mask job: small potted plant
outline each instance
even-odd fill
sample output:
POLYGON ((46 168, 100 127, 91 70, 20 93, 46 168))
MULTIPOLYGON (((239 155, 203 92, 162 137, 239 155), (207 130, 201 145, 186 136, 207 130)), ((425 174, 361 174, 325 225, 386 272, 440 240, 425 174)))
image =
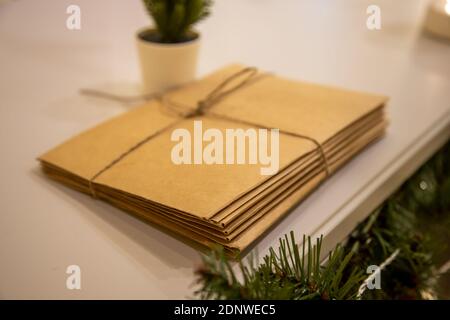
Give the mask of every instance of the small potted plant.
POLYGON ((153 93, 192 81, 195 77, 200 35, 191 28, 197 23, 209 15, 212 0, 143 0, 144 6, 153 20, 154 27, 141 30, 137 34, 137 43, 142 72, 143 88, 146 93, 153 93))

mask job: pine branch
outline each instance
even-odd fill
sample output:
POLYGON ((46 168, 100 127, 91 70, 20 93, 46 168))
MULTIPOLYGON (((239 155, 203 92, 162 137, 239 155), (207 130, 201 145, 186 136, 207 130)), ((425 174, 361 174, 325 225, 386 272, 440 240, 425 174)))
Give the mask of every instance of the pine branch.
POLYGON ((211 255, 207 255, 203 257, 204 266, 196 272, 200 289, 195 293, 203 299, 323 299, 345 299, 354 298, 358 287, 364 278, 362 270, 356 270, 346 278, 344 274, 344 270, 351 259, 352 252, 345 254, 343 248, 339 246, 329 254, 328 263, 322 266, 320 262, 320 250, 322 243, 322 239, 317 239, 315 245, 310 244, 312 239, 304 237, 302 249, 301 250, 296 242, 292 231, 289 236, 280 239, 277 250, 272 248, 259 266, 255 267, 253 255, 246 263, 239 261, 238 268, 242 281, 237 281, 238 277, 232 267, 221 248, 214 250, 211 255))
POLYGON ((450 174, 450 143, 446 146, 416 172, 409 180, 354 231, 347 242, 347 246, 353 246, 355 253, 350 265, 367 266, 373 264, 378 265, 396 251, 400 250, 399 255, 383 273, 381 278, 382 290, 366 290, 362 298, 369 299, 423 299, 423 292, 433 292, 436 285, 437 274, 436 270, 440 262, 447 261, 450 253, 446 245, 450 240, 450 206, 448 201, 450 194, 447 185, 450 174))
POLYGON ((441 275, 437 269, 449 261, 450 253, 450 198, 450 143, 448 143, 420 169, 396 192, 355 229, 344 246, 337 246, 330 254, 326 263, 320 264, 320 251, 322 239, 317 239, 315 245, 311 245, 311 239, 304 236, 301 249, 295 240, 293 232, 280 240, 277 249, 271 248, 257 267, 253 256, 245 263, 239 260, 238 273, 243 276, 240 282, 222 248, 215 249, 210 255, 203 256, 204 266, 196 272, 200 289, 195 293, 203 299, 353 299, 357 297, 359 287, 363 284, 366 276, 363 272, 368 265, 384 265, 381 275, 382 290, 366 290, 357 298, 368 299, 419 299, 436 297, 437 280, 441 275))

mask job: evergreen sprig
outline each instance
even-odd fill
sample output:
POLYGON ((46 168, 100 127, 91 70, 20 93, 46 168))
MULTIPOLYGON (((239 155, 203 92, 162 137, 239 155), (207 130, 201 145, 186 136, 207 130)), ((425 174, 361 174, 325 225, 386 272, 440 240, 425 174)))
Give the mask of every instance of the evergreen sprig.
POLYGON ((379 264, 397 249, 400 249, 400 253, 390 266, 384 271, 381 278, 382 290, 366 290, 363 299, 417 299, 437 297, 437 280, 440 275, 436 272, 438 268, 450 258, 450 200, 450 144, 448 143, 425 164, 395 193, 388 199, 365 221, 353 232, 347 243, 347 247, 354 246, 355 253, 350 265, 362 265, 379 264))
POLYGON ((301 249, 297 244, 293 232, 279 240, 278 250, 271 248, 260 265, 255 266, 255 259, 252 255, 247 262, 240 261, 238 267, 242 280, 240 281, 230 262, 220 247, 203 258, 204 266, 197 271, 198 283, 201 287, 197 294, 204 299, 322 299, 326 300, 333 299, 347 299, 354 298, 358 287, 364 278, 362 270, 354 269, 350 275, 345 275, 344 271, 352 256, 352 252, 345 254, 342 246, 338 246, 329 255, 327 264, 322 265, 320 259, 320 251, 322 243, 322 238, 318 238, 315 244, 311 245, 311 239, 304 236, 301 249))
POLYGON ((246 264, 239 260, 237 274, 222 247, 203 257, 203 267, 196 271, 199 288, 197 295, 205 299, 352 299, 357 297, 359 288, 367 276, 364 271, 370 265, 380 265, 395 252, 399 251, 394 260, 381 272, 381 290, 367 290, 358 298, 367 299, 400 299, 449 298, 449 273, 439 275, 438 268, 450 259, 450 142, 425 164, 389 198, 354 230, 344 246, 339 245, 330 254, 327 261, 323 263, 319 260, 322 239, 318 239, 313 247, 310 238, 303 237, 301 249, 295 241, 293 232, 281 239, 276 249, 271 248, 257 267, 253 255, 246 264), (439 285, 438 279, 443 279, 444 287, 439 285), (238 273, 242 279, 238 281, 238 273))
POLYGON ((212 0, 143 0, 144 5, 154 22, 155 28, 155 33, 151 34, 153 38, 150 40, 167 43, 174 43, 187 41, 192 39, 193 35, 191 31, 192 26, 207 17, 210 13, 210 9, 212 5, 212 0))

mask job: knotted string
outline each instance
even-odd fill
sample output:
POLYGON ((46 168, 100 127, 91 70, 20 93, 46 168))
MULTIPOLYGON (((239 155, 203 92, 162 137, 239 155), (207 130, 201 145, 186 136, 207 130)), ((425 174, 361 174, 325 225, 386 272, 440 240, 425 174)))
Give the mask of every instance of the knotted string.
POLYGON ((234 92, 255 80, 257 80, 257 69, 253 67, 247 67, 235 73, 223 81, 218 85, 203 99, 198 101, 195 108, 173 101, 169 96, 163 94, 158 97, 164 107, 168 109, 176 115, 185 118, 189 118, 202 115, 214 105, 226 96, 234 92), (244 78, 232 87, 228 85, 240 77, 244 78))
MULTIPOLYGON (((176 115, 185 119, 208 114, 227 120, 240 123, 251 126, 271 130, 261 125, 222 115, 209 111, 213 106, 225 97, 247 85, 268 75, 267 73, 258 75, 258 70, 254 67, 246 67, 233 74, 220 83, 203 99, 198 101, 195 108, 181 104, 170 99, 167 94, 155 94, 153 98, 160 100, 163 107, 170 111, 176 115), (230 87, 231 82, 243 76, 243 79, 230 87)), ((89 181, 89 188, 93 197, 98 198, 94 187, 94 180, 103 173, 108 170, 128 155, 149 141, 153 138, 176 124, 176 123, 162 128, 151 134, 140 141, 124 152, 95 174, 89 181)), ((315 139, 311 137, 280 129, 278 130, 282 133, 310 141, 315 144, 321 156, 324 169, 327 178, 330 174, 328 162, 324 149, 321 143, 315 139)))

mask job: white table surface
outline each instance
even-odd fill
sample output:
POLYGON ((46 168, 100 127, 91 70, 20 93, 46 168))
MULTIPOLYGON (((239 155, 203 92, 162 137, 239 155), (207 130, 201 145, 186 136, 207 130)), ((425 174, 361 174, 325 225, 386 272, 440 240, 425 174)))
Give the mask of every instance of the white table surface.
MULTIPOLYGON (((107 0, 11 0, 0 3, 0 146, 1 150, 0 183, 0 298, 184 298, 192 296, 193 271, 200 262, 198 253, 186 245, 114 208, 45 179, 40 172, 35 157, 78 132, 131 108, 114 102, 80 96, 77 92, 80 87, 93 87, 108 83, 132 83, 138 81, 139 75, 134 40, 134 31, 150 23, 139 1, 107 0), (82 15, 82 30, 70 31, 65 28, 66 9, 69 4, 79 4, 82 15), (72 264, 81 266, 82 290, 66 290, 66 267, 72 264)), ((199 66, 200 76, 228 63, 243 62, 293 78, 384 94, 391 97, 388 110, 391 123, 387 137, 365 151, 332 177, 259 242, 257 248, 261 255, 285 233, 295 229, 298 235, 325 233, 327 248, 344 238, 349 231, 449 137, 450 85, 450 44, 427 37, 420 31, 427 1, 404 0, 388 1, 341 0, 337 1, 216 0, 212 16, 198 27, 203 37, 199 66), (366 9, 369 4, 379 4, 382 15, 382 30, 370 32, 366 27, 366 9)))

